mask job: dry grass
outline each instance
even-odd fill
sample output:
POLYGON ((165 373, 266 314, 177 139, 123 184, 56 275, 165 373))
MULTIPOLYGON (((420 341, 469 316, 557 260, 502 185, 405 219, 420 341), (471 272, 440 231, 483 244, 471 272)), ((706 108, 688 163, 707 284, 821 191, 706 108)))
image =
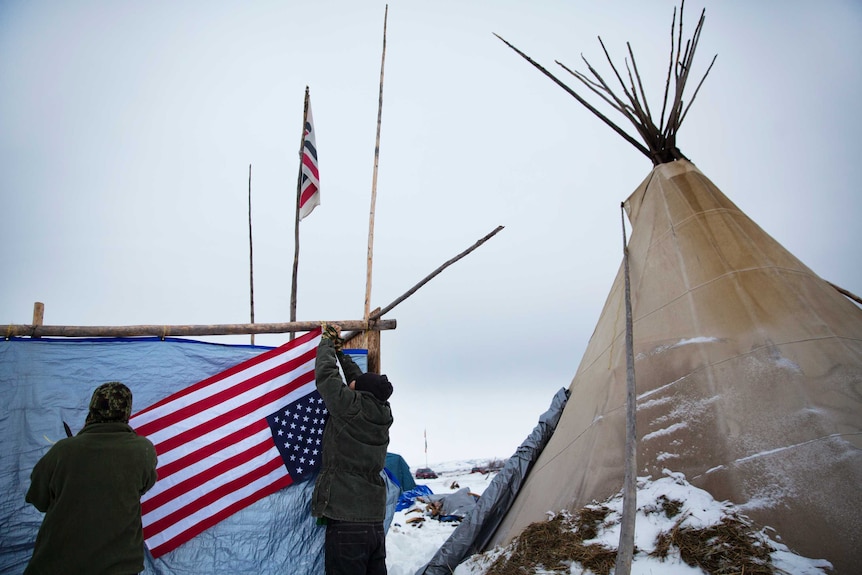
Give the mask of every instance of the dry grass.
MULTIPOLYGON (((568 573, 573 561, 597 575, 609 575, 614 568, 617 550, 596 543, 588 544, 583 543, 595 538, 611 511, 608 507, 592 505, 584 508, 575 516, 565 513, 558 514, 548 521, 531 524, 514 540, 509 553, 500 555, 485 571, 485 575, 527 575, 539 568, 556 573, 568 573)), ((775 550, 767 545, 754 527, 742 517, 732 515, 724 517, 720 523, 703 528, 683 526, 687 514, 677 520, 671 530, 659 535, 652 556, 664 560, 676 549, 687 565, 699 568, 711 575, 774 575, 778 572, 771 563, 770 553, 775 550)), ((653 512, 662 512, 669 518, 678 516, 682 507, 681 502, 660 497, 659 505, 653 512)))
POLYGON ((671 531, 662 534, 658 537, 656 548, 651 555, 662 559, 666 558, 672 546, 679 550, 681 558, 690 566, 699 567, 711 575, 734 575, 742 573, 749 575, 772 575, 776 572, 771 563, 770 553, 774 550, 763 542, 748 522, 738 516, 725 516, 720 523, 703 528, 685 527, 681 525, 685 518, 678 520, 671 531))
POLYGON ((592 506, 582 509, 578 515, 573 517, 568 514, 557 514, 550 521, 533 523, 525 529, 513 544, 512 552, 508 555, 502 555, 495 560, 486 571, 486 575, 523 575, 531 572, 540 567, 546 570, 561 573, 567 572, 571 563, 575 561, 599 575, 609 575, 615 563, 616 551, 599 544, 584 544, 584 541, 595 537, 601 524, 606 518, 610 510, 602 506, 596 507, 592 506))

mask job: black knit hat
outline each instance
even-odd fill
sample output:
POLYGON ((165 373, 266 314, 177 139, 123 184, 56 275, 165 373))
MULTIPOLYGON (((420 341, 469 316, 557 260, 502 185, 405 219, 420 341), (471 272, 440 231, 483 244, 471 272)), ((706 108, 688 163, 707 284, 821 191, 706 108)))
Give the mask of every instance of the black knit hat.
POLYGON ((369 372, 363 374, 356 378, 354 387, 356 391, 366 391, 372 393, 375 397, 381 401, 387 401, 393 392, 393 388, 386 375, 381 375, 369 372))

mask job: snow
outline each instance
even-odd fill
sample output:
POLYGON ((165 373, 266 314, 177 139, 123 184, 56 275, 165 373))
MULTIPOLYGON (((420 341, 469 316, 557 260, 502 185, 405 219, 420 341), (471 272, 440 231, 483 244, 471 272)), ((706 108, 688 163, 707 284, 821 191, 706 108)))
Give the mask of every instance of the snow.
MULTIPOLYGON (((680 518, 685 516, 684 525, 699 528, 719 523, 722 518, 731 514, 745 515, 741 509, 729 503, 714 500, 709 493, 689 484, 681 474, 666 470, 662 478, 639 478, 637 495, 638 513, 636 521, 635 544, 638 551, 635 555, 631 571, 632 575, 648 575, 659 573, 666 575, 703 575, 704 571, 684 563, 677 552, 671 552, 665 560, 649 557, 648 553, 653 550, 659 533, 669 531, 680 518), (671 518, 658 511, 663 500, 680 501, 683 505, 679 514, 671 518)), ((424 504, 419 503, 396 514, 387 536, 387 564, 389 575, 413 575, 429 561, 455 528, 457 524, 440 522, 424 513, 424 504), (424 515, 424 520, 418 526, 406 523, 407 519, 424 515)), ((493 479, 494 474, 469 473, 472 467, 485 461, 481 459, 432 465, 439 478, 431 480, 417 480, 417 485, 427 485, 434 494, 449 494, 467 486, 472 493, 481 495, 493 479)), ((770 555, 777 572, 792 575, 823 575, 831 566, 827 561, 802 557, 792 552, 784 545, 773 539, 778 535, 765 526, 760 533, 763 539, 776 550, 770 555)), ((622 508, 622 498, 617 496, 603 503, 612 510, 596 538, 589 541, 616 548, 619 542, 619 520, 622 508)), ((483 575, 485 567, 505 550, 497 548, 483 555, 475 556, 457 567, 453 575, 483 575)), ((589 574, 574 563, 568 572, 572 575, 584 575, 589 574)), ((532 574, 539 575, 552 572, 536 569, 532 574)))

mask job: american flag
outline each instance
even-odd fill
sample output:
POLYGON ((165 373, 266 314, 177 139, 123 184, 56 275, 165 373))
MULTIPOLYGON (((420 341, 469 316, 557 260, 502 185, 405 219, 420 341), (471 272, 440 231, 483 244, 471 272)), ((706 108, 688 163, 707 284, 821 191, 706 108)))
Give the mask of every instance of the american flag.
POLYGON ((309 215, 314 208, 320 204, 320 186, 318 168, 318 159, 310 100, 310 97, 306 93, 306 113, 301 164, 301 178, 299 204, 299 220, 309 215))
POLYGON ((141 500, 144 540, 154 558, 163 555, 234 513, 287 486, 310 478, 320 466, 320 441, 327 414, 314 384, 314 365, 321 332, 319 328, 282 346, 268 351, 181 390, 134 415, 129 423, 137 432, 153 441, 158 455, 158 482, 141 500))

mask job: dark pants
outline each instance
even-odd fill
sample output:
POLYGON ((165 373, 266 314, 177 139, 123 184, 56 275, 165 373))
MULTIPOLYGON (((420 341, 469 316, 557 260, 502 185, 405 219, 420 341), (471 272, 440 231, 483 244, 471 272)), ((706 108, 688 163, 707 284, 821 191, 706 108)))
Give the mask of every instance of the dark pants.
POLYGON ((325 575, 387 575, 385 560, 385 533, 382 523, 362 523, 335 521, 329 519, 326 527, 325 548, 325 575))

